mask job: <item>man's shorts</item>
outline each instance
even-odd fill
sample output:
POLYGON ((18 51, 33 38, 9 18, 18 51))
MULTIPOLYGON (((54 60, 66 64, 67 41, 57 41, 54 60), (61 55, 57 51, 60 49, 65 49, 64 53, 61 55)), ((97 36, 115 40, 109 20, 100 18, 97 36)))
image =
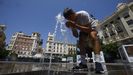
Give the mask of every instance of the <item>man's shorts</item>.
POLYGON ((85 42, 81 44, 83 45, 82 46, 85 48, 93 48, 93 44, 94 46, 93 41, 89 34, 84 32, 80 32, 79 37, 79 44, 82 39, 82 42, 85 42))

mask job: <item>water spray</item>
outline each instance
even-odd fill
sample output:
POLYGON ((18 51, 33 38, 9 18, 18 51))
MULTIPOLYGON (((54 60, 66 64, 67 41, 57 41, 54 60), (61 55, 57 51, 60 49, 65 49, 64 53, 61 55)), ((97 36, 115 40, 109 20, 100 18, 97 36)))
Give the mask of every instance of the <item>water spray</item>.
MULTIPOLYGON (((51 52, 49 66, 48 75, 50 74, 50 70, 52 61, 53 51, 54 47, 54 43, 57 31, 57 30, 60 24, 60 29, 61 33, 64 38, 63 45, 63 50, 68 49, 66 48, 67 46, 67 40, 66 31, 67 31, 65 26, 65 22, 66 20, 65 19, 61 14, 60 12, 56 17, 56 22, 55 29, 53 35, 54 40, 53 41, 52 46, 51 50, 52 48, 52 52, 51 52)), ((65 51, 62 51, 62 55, 63 57, 63 52, 65 51)))

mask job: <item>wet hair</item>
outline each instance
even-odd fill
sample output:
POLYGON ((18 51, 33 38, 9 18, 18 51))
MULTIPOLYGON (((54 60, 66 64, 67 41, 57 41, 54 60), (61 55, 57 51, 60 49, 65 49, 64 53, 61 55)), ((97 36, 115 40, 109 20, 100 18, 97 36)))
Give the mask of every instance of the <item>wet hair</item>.
POLYGON ((65 8, 63 14, 63 16, 67 19, 69 19, 69 17, 71 14, 75 14, 75 12, 70 8, 65 8))

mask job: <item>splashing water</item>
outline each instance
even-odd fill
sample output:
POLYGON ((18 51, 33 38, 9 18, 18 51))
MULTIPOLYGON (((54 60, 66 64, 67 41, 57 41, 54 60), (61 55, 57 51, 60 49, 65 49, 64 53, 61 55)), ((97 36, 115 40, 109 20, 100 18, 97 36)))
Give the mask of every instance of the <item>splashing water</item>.
POLYGON ((77 38, 76 40, 73 36, 74 35, 70 35, 71 33, 71 29, 67 28, 65 25, 66 21, 67 21, 61 13, 59 13, 56 17, 56 24, 54 34, 56 36, 57 31, 58 27, 60 29, 58 31, 61 32, 62 36, 61 37, 61 41, 66 42, 64 43, 68 42, 71 43, 69 42, 73 43, 76 43, 77 38), (63 39, 62 40, 62 38, 63 38, 63 39))
MULTIPOLYGON (((64 50, 68 48, 66 48, 67 46, 67 42, 66 44, 67 39, 66 32, 65 21, 66 21, 64 17, 60 14, 62 13, 59 13, 56 17, 56 22, 55 29, 53 35, 54 35, 54 39, 55 39, 57 31, 57 30, 60 24, 60 29, 61 33, 64 38, 63 44, 64 46, 64 50)), ((51 62, 53 53, 51 53, 49 65, 48 75, 50 75, 51 62)), ((52 51, 54 48, 54 46, 52 42, 52 51)), ((62 53, 62 55, 63 55, 63 54, 62 53)))
MULTIPOLYGON (((58 25, 60 25, 60 30, 62 34, 62 35, 64 38, 65 39, 61 41, 63 41, 64 49, 65 50, 67 46, 67 37, 66 33, 67 29, 65 25, 66 20, 61 14, 60 12, 56 17, 57 25, 58 28, 58 25)), ((57 30, 57 28, 55 29, 57 30)))
POLYGON ((63 36, 64 35, 65 35, 66 30, 65 23, 66 20, 65 19, 61 14, 60 12, 56 17, 57 24, 60 25, 60 30, 63 36))

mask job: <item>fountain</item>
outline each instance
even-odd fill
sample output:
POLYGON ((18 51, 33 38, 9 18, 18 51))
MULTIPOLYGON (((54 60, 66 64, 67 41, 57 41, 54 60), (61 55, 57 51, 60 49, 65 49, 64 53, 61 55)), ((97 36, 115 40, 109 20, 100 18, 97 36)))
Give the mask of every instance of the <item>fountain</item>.
MULTIPOLYGON (((63 45, 64 51, 66 49, 67 45, 67 41, 66 30, 67 32, 65 25, 65 19, 61 14, 60 12, 56 17, 56 23, 53 35, 54 35, 54 40, 52 41, 55 41, 55 39, 58 27, 60 27, 60 31, 64 39, 63 40, 63 45)), ((52 46, 51 51, 52 49, 50 57, 49 66, 48 75, 50 75, 51 66, 53 53, 54 45, 54 43, 52 43, 52 46)), ((62 55, 63 57, 63 53, 62 51, 62 55)))
MULTIPOLYGON (((63 74, 68 75, 97 75, 94 73, 95 72, 90 70, 86 72, 81 71, 77 72, 69 71, 67 67, 72 65, 68 64, 65 68, 67 70, 60 70, 63 69, 64 68, 60 67, 61 69, 57 68, 54 70, 53 71, 51 67, 53 66, 52 60, 53 52, 54 51, 52 51, 50 56, 50 60, 48 64, 46 63, 39 63, 39 64, 35 62, 10 62, 0 61, 1 67, 0 65, 1 70, 0 68, 0 74, 13 75, 34 75, 32 74, 37 75, 65 75, 63 74), (31 68, 35 67, 34 68, 34 69, 31 68), (48 70, 47 68, 48 66, 48 70)), ((132 68, 132 64, 124 63, 126 64, 120 63, 112 63, 108 64, 110 63, 105 63, 103 64, 107 65, 107 69, 108 69, 106 73, 101 75, 132 75, 133 71, 128 65, 131 65, 132 68)), ((57 32, 57 28, 60 28, 61 35, 64 37, 62 41, 63 41, 64 50, 66 50, 68 40, 67 33, 68 32, 66 27, 65 26, 65 21, 66 21, 63 16, 62 16, 60 12, 56 17, 56 23, 54 31, 54 39, 57 35, 56 36, 57 32)), ((131 59, 131 61, 133 57, 132 56, 131 58, 132 54, 128 54, 131 59)), ((53 50, 54 49, 54 45, 52 42, 52 47, 51 49, 53 50)), ((127 53, 133 49, 128 49, 127 53)), ((37 57, 41 57, 40 55, 36 55, 37 57)), ((91 64, 92 65, 94 64, 89 63, 89 64, 89 68, 91 64)), ((103 53, 101 53, 102 57, 103 59, 103 53)), ((94 54, 93 52, 93 56, 94 58, 94 54)), ((62 63, 58 63, 59 65, 62 63)), ((52 40, 55 41, 55 40, 56 39, 52 40)), ((63 52, 62 55, 63 57, 63 52)), ((104 62, 104 60, 102 61, 104 62)), ((70 35, 69 36, 70 38, 70 35)), ((122 58, 122 55, 121 56, 122 58)))

